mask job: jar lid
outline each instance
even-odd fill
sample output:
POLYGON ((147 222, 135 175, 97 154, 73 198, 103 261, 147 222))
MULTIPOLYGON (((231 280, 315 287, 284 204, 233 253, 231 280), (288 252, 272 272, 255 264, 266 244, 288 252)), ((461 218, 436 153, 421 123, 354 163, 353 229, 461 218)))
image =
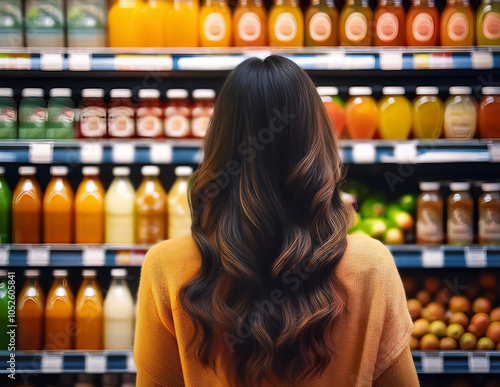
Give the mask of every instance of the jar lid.
POLYGON ((139 98, 144 99, 156 99, 160 98, 160 91, 156 89, 140 89, 138 93, 139 98))
POLYGON ((56 277, 66 277, 68 275, 68 271, 65 269, 55 269, 57 270, 53 270, 53 276, 56 277))
POLYGON ((0 97, 8 97, 12 98, 14 96, 14 92, 12 88, 0 88, 0 97))
POLYGON ((331 86, 320 86, 316 88, 320 96, 334 96, 339 94, 339 90, 337 87, 331 86))
POLYGON ((112 89, 110 92, 110 97, 113 98, 131 98, 132 96, 132 90, 128 89, 112 89))
POLYGON ((420 182, 419 185, 420 190, 423 191, 438 191, 440 188, 440 183, 438 182, 420 182))
POLYGON ((382 88, 382 94, 385 95, 405 95, 406 91, 404 87, 400 86, 387 86, 382 88))
POLYGON ((40 275, 40 271, 37 269, 28 269, 24 271, 25 278, 26 277, 38 277, 40 275))
POLYGON ((481 186, 482 191, 487 192, 491 192, 500 191, 500 183, 482 183, 481 186))
POLYGON ((370 87, 350 87, 348 90, 348 94, 351 96, 368 96, 372 95, 372 88, 370 87))
POLYGON ((500 87, 483 87, 481 91, 483 95, 500 95, 500 87))
POLYGON ((32 166, 20 166, 18 170, 19 175, 23 176, 30 175, 35 175, 37 171, 36 167, 32 166))
POLYGON ((53 176, 64 176, 68 175, 68 167, 64 166, 52 166, 50 169, 50 174, 53 176))
POLYGON ((149 166, 144 166, 141 168, 141 172, 143 176, 159 176, 160 172, 160 168, 158 166, 152 165, 147 165, 149 166))
POLYGON ((130 174, 130 168, 128 167, 114 167, 112 173, 113 171, 113 175, 117 177, 129 176, 130 174))
POLYGON ((416 95, 438 95, 439 93, 439 88, 435 86, 418 86, 415 91, 416 95))
POLYGON ((82 175, 85 176, 95 176, 99 175, 100 171, 99 167, 95 166, 86 166, 82 168, 82 175))
POLYGON ((81 94, 82 98, 102 98, 105 96, 105 92, 104 89, 94 88, 90 88, 86 89, 81 90, 81 94))
POLYGON ((166 97, 169 99, 187 99, 189 95, 188 91, 185 89, 170 89, 166 91, 166 97))
POLYGON ((462 191, 468 191, 470 188, 470 183, 468 182, 451 182, 449 188, 450 186, 450 190, 455 192, 462 191))
POLYGON ((197 89, 192 92, 193 99, 215 99, 216 95, 216 94, 215 90, 209 89, 197 89))
POLYGON ((452 95, 470 95, 472 92, 472 88, 468 86, 451 86, 449 89, 449 94, 452 95))
POLYGON ((85 277, 95 277, 97 274, 96 270, 92 269, 86 269, 82 271, 82 276, 85 277))
POLYGON ((188 176, 192 175, 193 171, 193 170, 191 167, 187 166, 180 166, 175 168, 175 175, 179 177, 182 176, 188 176))
POLYGON ((68 88, 54 88, 49 91, 50 98, 51 97, 71 97, 72 95, 72 90, 68 88))
POLYGON ((111 270, 111 276, 114 277, 121 278, 125 278, 127 275, 127 270, 123 268, 115 268, 111 270))
POLYGON ((22 97, 44 97, 44 90, 40 88, 26 88, 22 90, 22 97))

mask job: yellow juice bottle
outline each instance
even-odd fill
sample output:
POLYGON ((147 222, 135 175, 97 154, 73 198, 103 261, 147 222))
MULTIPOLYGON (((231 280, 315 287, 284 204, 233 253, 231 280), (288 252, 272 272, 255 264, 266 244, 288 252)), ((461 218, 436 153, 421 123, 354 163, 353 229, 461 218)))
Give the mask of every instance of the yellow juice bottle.
POLYGON ((141 47, 166 47, 165 36, 165 20, 168 8, 167 0, 149 0, 142 3, 141 12, 141 47))
POLYGON ((172 6, 168 8, 166 15, 165 26, 165 41, 167 47, 199 47, 199 41, 198 27, 199 19, 199 4, 197 0, 173 0, 172 6))
POLYGON ((269 29, 269 40, 270 46, 303 46, 304 40, 304 17, 297 0, 276 0, 270 11, 268 19, 269 29))
POLYGON ((439 91, 438 87, 430 86, 421 86, 416 88, 416 93, 417 97, 413 100, 413 127, 414 137, 418 139, 436 139, 440 137, 443 131, 444 113, 444 106, 442 101, 439 96, 439 91))
POLYGON ((412 106, 410 102, 405 96, 405 88, 398 86, 386 86, 381 90, 384 96, 379 102, 379 133, 381 138, 385 140, 405 140, 409 137, 412 125, 412 106))
POLYGON ((110 9, 108 18, 109 20, 109 37, 110 47, 141 47, 141 15, 142 5, 140 0, 115 0, 110 9))
POLYGON ((232 19, 231 12, 227 4, 227 0, 207 0, 205 4, 202 7, 200 13, 200 42, 202 47, 227 47, 231 46, 232 30, 232 19))
POLYGON ((241 0, 235 9, 233 15, 234 43, 235 47, 256 46, 265 46, 268 44, 267 29, 267 20, 266 9, 264 8, 262 0, 241 0))

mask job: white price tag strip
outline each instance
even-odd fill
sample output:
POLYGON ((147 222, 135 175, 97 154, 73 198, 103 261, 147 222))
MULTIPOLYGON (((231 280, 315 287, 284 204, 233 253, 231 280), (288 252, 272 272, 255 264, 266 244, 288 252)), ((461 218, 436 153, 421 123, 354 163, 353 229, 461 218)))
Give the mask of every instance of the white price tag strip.
POLYGON ((146 253, 144 250, 143 252, 139 251, 133 251, 130 256, 130 265, 135 266, 142 266, 143 263, 145 258, 146 253))
POLYGON ((427 352, 422 352, 421 355, 422 372, 427 373, 435 374, 444 372, 444 362, 442 353, 439 352, 435 353, 427 352))
POLYGON ((173 156, 173 152, 172 145, 168 143, 154 143, 150 145, 150 157, 151 163, 158 164, 168 164, 172 162, 173 156))
POLYGON ((7 248, 0 248, 0 266, 8 266, 9 264, 9 249, 7 248))
POLYGON ((492 52, 486 51, 476 51, 471 53, 471 57, 472 67, 474 69, 492 69, 494 64, 493 60, 493 56, 492 52))
POLYGON ((62 372, 63 368, 63 355, 58 353, 43 352, 41 359, 41 371, 44 373, 51 373, 58 374, 62 372))
POLYGON ((403 54, 400 52, 381 52, 379 57, 381 70, 403 70, 403 54))
POLYGON ((91 71, 91 58, 92 60, 91 54, 87 53, 70 53, 69 56, 69 67, 70 71, 91 71))
POLYGON ((81 163, 86 164, 101 163, 103 159, 103 151, 102 144, 98 143, 88 142, 84 142, 86 143, 81 144, 80 155, 81 163))
POLYGON ((173 61, 171 55, 117 55, 114 60, 115 69, 118 71, 171 71, 173 67, 173 61))
POLYGON ((492 143, 488 145, 490 156, 490 161, 493 162, 500 162, 500 143, 492 143))
POLYGON ((28 266, 48 266, 50 261, 50 251, 48 247, 32 247, 27 250, 27 262, 28 266))
POLYGON ((85 372, 93 374, 101 374, 106 373, 107 365, 107 356, 103 354, 97 353, 87 353, 85 356, 85 372))
POLYGON ((52 53, 50 54, 41 54, 40 63, 40 67, 42 71, 61 71, 63 70, 63 66, 64 60, 63 54, 56 54, 52 53))
POLYGON ((40 164, 44 163, 48 164, 53 162, 53 149, 54 143, 33 143, 29 145, 29 159, 30 163, 36 164, 40 164))
POLYGON ((429 68, 432 69, 453 69, 453 58, 451 53, 431 53, 429 59, 429 68))
POLYGON ((394 157, 398 163, 414 163, 416 159, 417 155, 417 147, 415 143, 398 143, 394 145, 394 157))
POLYGON ((487 267, 487 257, 485 248, 483 247, 465 246, 465 259, 467 267, 487 267))
POLYGON ((135 158, 135 147, 133 143, 123 143, 121 144, 113 144, 112 151, 112 159, 114 163, 123 164, 130 164, 134 162, 135 158))
POLYGON ((436 267, 434 268, 444 267, 444 252, 440 249, 427 249, 427 248, 422 251, 422 266, 425 268, 429 268, 436 267))
POLYGON ((133 353, 131 352, 127 354, 127 371, 130 372, 136 372, 137 370, 133 357, 133 353))
POLYGON ((90 247, 84 249, 83 252, 82 258, 82 262, 84 266, 104 266, 105 262, 105 249, 98 247, 90 247))
POLYGON ((490 373, 490 361, 488 353, 480 353, 468 352, 468 365, 470 373, 490 373))
POLYGON ((376 150, 375 145, 368 143, 366 144, 362 143, 354 144, 352 150, 352 155, 354 163, 363 164, 367 164, 374 163, 376 159, 376 150))

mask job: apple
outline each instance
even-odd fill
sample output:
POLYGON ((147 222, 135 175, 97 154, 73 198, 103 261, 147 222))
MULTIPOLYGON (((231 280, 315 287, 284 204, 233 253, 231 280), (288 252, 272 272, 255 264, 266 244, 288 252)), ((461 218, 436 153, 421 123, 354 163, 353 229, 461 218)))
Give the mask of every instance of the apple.
POLYGON ((488 350, 492 350, 495 348, 495 344, 492 339, 491 339, 488 337, 483 337, 479 339, 477 343, 477 349, 488 350))
POLYGON ((460 339, 459 344, 460 348, 466 350, 475 349, 477 342, 475 335, 469 332, 465 333, 464 334, 460 339))
POLYGON ((484 335, 490 323, 490 321, 489 316, 485 313, 477 313, 471 318, 469 326, 467 330, 470 332, 474 333, 478 339, 484 335))
POLYGON ((456 340, 450 337, 445 337, 440 340, 440 349, 443 350, 453 350, 458 348, 458 344, 457 344, 456 340))
POLYGON ((452 323, 447 327, 446 331, 446 335, 456 340, 459 340, 461 336, 465 333, 465 329, 461 324, 457 323, 452 323))
POLYGON ((498 343, 500 342, 500 322, 496 321, 492 322, 491 322, 487 329, 486 336, 490 338, 493 342, 498 343))
POLYGON ((419 342, 418 338, 414 337, 415 336, 410 336, 410 340, 409 345, 411 350, 415 350, 419 349, 419 342))
POLYGON ((446 320, 446 317, 443 305, 437 302, 431 302, 424 308, 423 309, 421 313, 422 318, 426 319, 430 322, 437 320, 446 320))
POLYGON ((440 279, 436 277, 428 277, 424 282, 424 289, 431 293, 434 293, 438 291, 440 287, 441 283, 440 279))
POLYGON ((447 330, 446 324, 442 321, 441 320, 437 320, 430 323, 429 328, 429 332, 435 335, 439 338, 442 338, 446 336, 447 330))
POLYGON ((492 322, 495 321, 500 321, 500 307, 496 307, 498 308, 494 308, 490 313, 490 318, 492 322))
POLYGON ((470 312, 471 305, 469 299, 468 299, 464 296, 454 296, 450 299, 449 306, 449 310, 453 313, 458 312, 462 312, 466 314, 470 312))
POLYGON ((423 336, 428 333, 429 333, 429 321, 426 320, 421 318, 421 319, 416 320, 414 323, 414 330, 412 334, 414 337, 419 338, 423 336))
POLYGON ((467 315, 462 312, 454 312, 450 317, 448 321, 449 324, 452 324, 457 323, 461 325, 465 328, 467 327, 469 323, 469 319, 467 316, 467 315))
POLYGON ((408 309, 411 316, 413 320, 418 319, 420 316, 422 308, 422 306, 421 302, 417 299, 409 299, 407 302, 408 309))
POLYGON ((491 310, 492 306, 490 300, 484 297, 480 297, 476 299, 475 299, 472 305, 472 309, 473 313, 489 313, 491 310))
POLYGON ((420 346, 421 350, 435 350, 439 349, 440 343, 439 339, 433 334, 429 333, 428 333, 421 338, 420 342, 420 346))

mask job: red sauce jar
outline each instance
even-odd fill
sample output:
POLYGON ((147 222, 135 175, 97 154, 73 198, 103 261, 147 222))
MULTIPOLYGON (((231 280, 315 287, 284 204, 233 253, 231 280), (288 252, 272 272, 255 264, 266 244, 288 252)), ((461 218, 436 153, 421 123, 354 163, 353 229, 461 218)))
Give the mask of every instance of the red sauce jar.
POLYGON ((205 136, 209 121, 211 117, 215 103, 216 92, 211 89, 195 89, 192 94, 194 100, 193 104, 191 126, 191 133, 193 137, 202 138, 205 136))
POLYGON ((80 138, 105 138, 107 134, 107 106, 104 100, 105 91, 102 89, 83 89, 81 93, 82 99, 79 107, 80 109, 80 118, 77 122, 77 132, 80 138))
POLYGON ((131 99, 132 95, 132 91, 129 89, 114 89, 110 91, 111 99, 109 103, 108 112, 108 134, 110 138, 132 138, 135 134, 135 112, 134 105, 131 99))
POLYGON ((160 100, 160 91, 156 89, 142 89, 138 91, 139 100, 136 111, 137 117, 137 137, 146 138, 163 138, 163 111, 160 100))
POLYGON ((164 111, 165 121, 165 136, 169 138, 185 138, 190 136, 190 127, 191 111, 188 96, 188 91, 184 89, 171 89, 166 92, 167 100, 164 111))

